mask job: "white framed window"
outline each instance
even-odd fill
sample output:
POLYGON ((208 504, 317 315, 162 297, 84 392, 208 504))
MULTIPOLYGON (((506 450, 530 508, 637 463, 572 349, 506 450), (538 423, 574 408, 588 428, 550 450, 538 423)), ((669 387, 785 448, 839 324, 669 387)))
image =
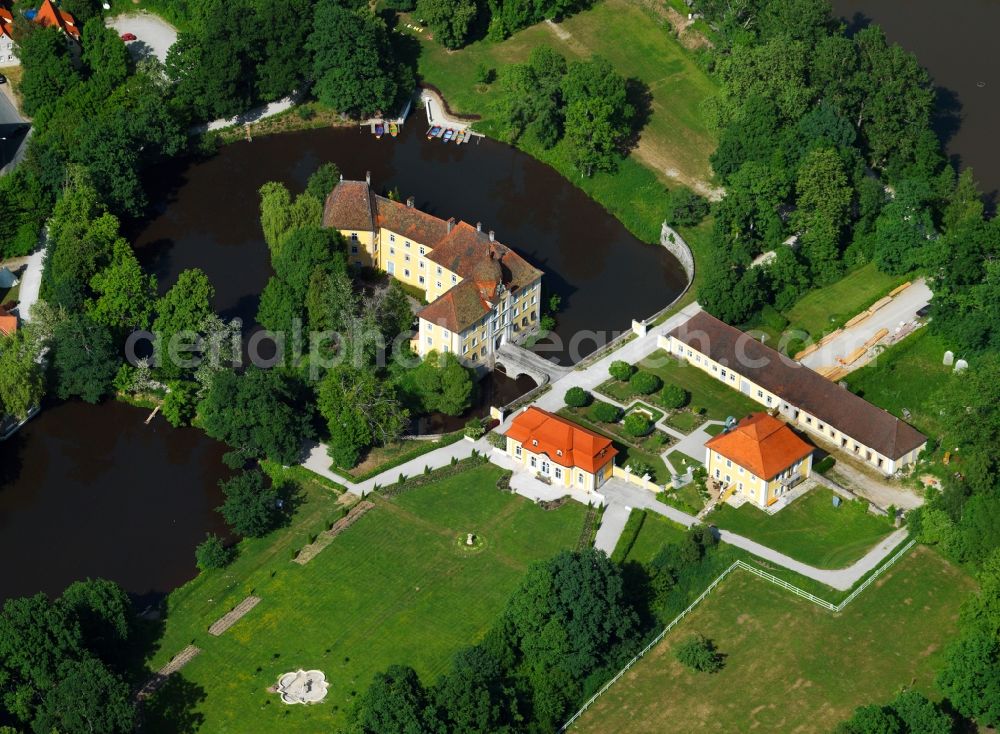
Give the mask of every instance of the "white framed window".
POLYGON ((562 469, 556 466, 555 471, 555 478, 557 479, 561 479, 562 477, 562 469))
POLYGON ((441 281, 437 281, 436 284, 436 286, 439 290, 442 286, 441 281))
POLYGON ((421 246, 419 249, 419 253, 421 256, 425 255, 425 247, 421 246))
POLYGON ((410 256, 407 252, 407 254, 404 254, 404 261, 406 262, 410 262, 410 256))
POLYGON ((442 270, 441 266, 437 266, 436 271, 437 275, 441 275, 442 274, 442 270))
POLYGON ((421 275, 418 279, 418 281, 422 286, 425 282, 425 277, 421 275))
POLYGON ((426 338, 426 342, 428 345, 432 345, 433 344, 433 340, 431 336, 427 336, 426 338))
POLYGON ((391 257, 392 256, 395 254, 395 250, 394 247, 390 247, 389 249, 389 253, 391 257))
POLYGON ((537 457, 535 456, 531 456, 530 459, 530 466, 534 469, 537 465, 537 457))
POLYGON ((354 254, 358 254, 359 250, 357 245, 352 245, 351 249, 351 253, 354 254))
POLYGON ((453 284, 457 283, 457 276, 453 274, 451 277, 451 281, 453 284))
POLYGON ((585 482, 585 477, 583 473, 581 472, 582 473, 578 473, 578 484, 583 485, 585 482))
POLYGON ((390 234, 389 239, 390 242, 393 243, 395 242, 395 236, 394 234, 390 234))
POLYGON ((409 241, 405 241, 404 243, 404 247, 408 249, 411 247, 411 242, 409 241))
POLYGON ((354 241, 358 241, 359 237, 357 232, 351 232, 351 240, 354 241))
POLYGON ((521 457, 523 452, 522 451, 522 446, 518 445, 517 445, 515 449, 515 454, 517 457, 521 457))
POLYGON ((410 278, 410 270, 408 269, 404 269, 404 277, 410 278))

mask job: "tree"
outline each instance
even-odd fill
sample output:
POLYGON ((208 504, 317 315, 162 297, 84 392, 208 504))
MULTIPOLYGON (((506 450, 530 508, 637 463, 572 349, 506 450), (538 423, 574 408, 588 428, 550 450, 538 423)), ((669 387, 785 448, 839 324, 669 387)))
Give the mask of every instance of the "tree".
POLYGON ((629 384, 631 389, 636 392, 643 395, 649 395, 659 390, 663 383, 661 379, 656 375, 652 373, 640 370, 634 373, 629 379, 629 384))
POLYGON ((626 82, 606 59, 597 56, 586 62, 574 62, 569 65, 563 84, 563 93, 566 100, 565 131, 570 158, 574 165, 584 176, 589 177, 596 171, 611 171, 616 168, 618 159, 622 156, 626 141, 631 131, 635 110, 629 102, 626 82))
POLYGON ((301 384, 279 369, 266 370, 252 367, 240 376, 227 370, 216 374, 200 406, 201 424, 209 436, 225 442, 244 456, 257 458, 265 457, 285 465, 297 463, 303 442, 312 435, 311 410, 304 398, 301 384))
POLYGON ((376 674, 372 683, 366 692, 360 696, 351 713, 353 731, 359 734, 383 734, 388 731, 400 734, 423 734, 434 729, 428 717, 428 696, 413 668, 395 665, 383 672, 376 674))
POLYGON ((307 184, 306 192, 320 202, 325 202, 327 198, 337 184, 340 178, 340 171, 336 164, 332 162, 328 162, 320 165, 317 169, 310 177, 307 184))
POLYGON ((623 427, 628 434, 634 437, 639 437, 647 435, 652 431, 653 427, 652 423, 649 418, 645 413, 638 411, 633 411, 626 415, 623 422, 623 427))
POLYGON ((508 65, 501 70, 494 110, 496 116, 499 136, 509 142, 516 142, 523 134, 536 141, 544 148, 551 148, 563 134, 563 98, 562 83, 567 69, 565 59, 548 46, 538 46, 532 50, 527 63, 508 65))
POLYGON ((306 310, 310 327, 314 331, 333 331, 343 335, 357 315, 360 305, 355 295, 352 282, 346 271, 326 269, 315 269, 311 275, 306 298, 306 310))
POLYGON ((62 400, 78 396, 87 402, 96 403, 107 394, 121 361, 108 330, 81 314, 72 314, 54 329, 52 365, 55 376, 56 393, 62 400))
POLYGON ((636 371, 635 367, 629 363, 621 360, 614 360, 609 367, 609 374, 615 379, 623 382, 629 380, 636 371))
MULTIPOLYGON (((106 27, 102 17, 95 17, 91 20, 83 19, 76 18, 83 28, 82 44, 83 48, 83 60, 90 72, 91 80, 98 83, 107 95, 116 87, 124 82, 128 74, 130 64, 128 51, 115 28, 106 27)), ((89 2, 89 0, 70 0, 78 3, 89 2)))
POLYGON ((675 657, 681 664, 695 671, 711 673, 717 672, 724 667, 724 657, 716 651, 714 644, 708 639, 700 635, 691 635, 679 643, 675 649, 675 657))
POLYGON ((169 384, 169 389, 162 403, 162 413, 165 419, 174 427, 190 425, 197 412, 197 398, 199 387, 198 383, 193 381, 174 381, 169 384))
POLYGON ((41 367, 37 362, 38 350, 36 345, 30 342, 23 332, 22 330, 6 337, 0 335, 0 415, 9 414, 19 420, 25 419, 32 408, 38 406, 44 393, 44 375, 41 367))
POLYGON ((454 416, 460 415, 470 405, 472 392, 474 386, 471 371, 462 365, 454 354, 450 353, 439 354, 431 350, 409 376, 415 396, 424 410, 430 412, 438 412, 454 416))
POLYGON ((393 110, 398 98, 413 89, 413 69, 397 59, 384 23, 367 9, 354 11, 345 7, 337 0, 319 0, 315 5, 313 29, 306 46, 313 56, 314 92, 321 102, 346 114, 362 117, 393 110))
POLYGON ((194 367, 182 365, 182 361, 191 357, 181 348, 187 345, 193 346, 201 326, 212 313, 211 304, 215 291, 204 272, 198 269, 188 269, 179 274, 177 282, 156 304, 157 316, 153 323, 153 329, 156 339, 156 366, 167 377, 178 377, 194 367))
POLYGON ((940 705, 930 700, 924 695, 913 690, 906 690, 897 695, 890 705, 906 731, 912 734, 953 734, 955 723, 950 715, 942 709, 940 705))
POLYGON ((220 481, 220 487, 225 497, 225 503, 218 509, 230 527, 236 532, 246 537, 262 537, 275 527, 281 515, 279 492, 273 487, 262 472, 257 470, 243 472, 226 481, 220 481))
POLYGON ((850 720, 840 725, 837 729, 837 734, 904 734, 903 725, 894 711, 890 708, 877 705, 866 705, 856 709, 850 720))
POLYGON ((319 386, 318 408, 321 415, 326 419, 330 437, 329 450, 337 466, 348 468, 355 466, 363 451, 375 444, 384 445, 398 438, 407 424, 408 412, 401 407, 395 393, 395 387, 387 381, 380 380, 371 370, 356 368, 344 362, 328 372, 319 386))
MULTIPOLYGON (((266 242, 271 251, 272 259, 277 258, 286 240, 299 229, 308 227, 318 229, 321 223, 322 213, 322 201, 306 191, 293 200, 285 185, 275 182, 267 182, 259 190, 261 197, 261 222, 266 242)), ((332 238, 338 236, 331 230, 323 230, 332 238)))
POLYGON ((618 419, 621 411, 617 406, 601 401, 594 401, 588 412, 588 417, 593 421, 609 423, 616 422, 618 419))
POLYGON ((60 8, 73 15, 74 19, 79 27, 85 25, 91 18, 98 17, 100 13, 99 5, 96 0, 63 0, 60 4, 60 8))
POLYGON ((514 690, 504 679, 504 670, 498 657, 483 643, 460 651, 455 655, 451 670, 439 679, 431 693, 444 731, 460 732, 490 732, 505 733, 511 731, 506 723, 515 719, 517 704, 514 690))
POLYGON ((564 398, 565 402, 568 406, 580 408, 589 405, 592 399, 592 395, 581 387, 576 386, 568 389, 564 398))
POLYGON ((34 24, 28 24, 17 41, 18 53, 24 72, 19 88, 24 112, 32 117, 46 105, 55 102, 81 80, 72 63, 66 40, 61 30, 53 27, 44 28, 34 24))
POLYGON ((660 402, 662 406, 668 409, 675 410, 682 408, 687 404, 690 398, 689 393, 678 385, 670 383, 663 386, 660 397, 660 402))
POLYGON ((71 661, 61 666, 58 680, 52 689, 45 693, 40 712, 33 722, 35 732, 59 731, 68 734, 88 734, 93 731, 109 734, 126 734, 134 730, 135 720, 135 710, 129 685, 109 671, 100 661, 91 658, 78 661, 71 661))
POLYGON ((197 568, 202 571, 223 568, 229 564, 233 557, 232 549, 226 547, 220 537, 211 533, 196 547, 195 554, 197 568))
POLYGON ((70 584, 59 598, 59 604, 66 609, 68 614, 79 627, 81 636, 81 645, 100 659, 110 664, 120 664, 128 653, 128 644, 135 612, 128 594, 114 582, 104 579, 88 579, 70 584))
POLYGON ((666 221, 671 227, 684 226, 696 226, 709 214, 709 202, 683 185, 669 191, 667 197, 666 221))
POLYGON ((114 243, 111 261, 105 268, 94 275, 90 282, 91 288, 97 296, 96 300, 88 301, 87 313, 97 323, 114 329, 147 328, 154 310, 157 286, 156 276, 145 274, 128 243, 120 239, 114 243))
POLYGON ((466 44, 472 24, 476 17, 478 10, 476 3, 471 0, 417 0, 416 11, 418 17, 425 20, 435 39, 447 48, 452 49, 460 48, 466 44))
POLYGON ((994 631, 975 629, 964 634, 946 650, 943 670, 938 675, 937 684, 958 712, 974 720, 981 726, 993 727, 1000 722, 1000 645, 994 631))
POLYGON ((848 222, 853 190, 849 185, 842 161, 834 149, 816 149, 807 155, 800 166, 796 183, 797 207, 795 214, 796 226, 801 232, 803 254, 818 282, 830 282, 839 274, 840 244, 842 233, 848 222))

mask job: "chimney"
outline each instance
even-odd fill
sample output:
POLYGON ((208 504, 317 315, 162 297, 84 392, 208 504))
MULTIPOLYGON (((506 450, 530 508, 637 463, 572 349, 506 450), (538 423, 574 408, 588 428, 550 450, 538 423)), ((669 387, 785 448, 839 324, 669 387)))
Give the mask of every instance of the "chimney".
POLYGON ((371 173, 370 171, 366 171, 366 182, 370 187, 371 181, 371 173))
POLYGON ((481 232, 482 230, 482 224, 481 222, 477 222, 476 225, 477 232, 481 232))
POLYGON ((491 229, 488 234, 489 234, 489 238, 491 242, 495 241, 495 232, 491 229))
POLYGON ((406 204, 407 208, 414 208, 415 202, 415 200, 413 196, 411 196, 406 199, 406 204))
POLYGON ((449 234, 452 230, 454 226, 456 221, 454 217, 452 217, 447 220, 447 231, 449 234))

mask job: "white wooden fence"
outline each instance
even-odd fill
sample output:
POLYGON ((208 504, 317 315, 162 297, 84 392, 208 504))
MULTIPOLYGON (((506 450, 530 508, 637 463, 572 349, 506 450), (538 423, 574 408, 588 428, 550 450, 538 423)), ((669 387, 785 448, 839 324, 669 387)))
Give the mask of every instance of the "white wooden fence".
POLYGON ((875 571, 849 595, 839 603, 835 605, 771 574, 741 560, 737 560, 727 568, 685 609, 678 615, 649 643, 612 678, 606 683, 560 728, 559 733, 564 732, 602 695, 624 675, 629 669, 654 647, 722 582, 733 570, 742 569, 793 593, 833 613, 839 613, 888 568, 895 564, 917 541, 912 538, 893 556, 875 571))

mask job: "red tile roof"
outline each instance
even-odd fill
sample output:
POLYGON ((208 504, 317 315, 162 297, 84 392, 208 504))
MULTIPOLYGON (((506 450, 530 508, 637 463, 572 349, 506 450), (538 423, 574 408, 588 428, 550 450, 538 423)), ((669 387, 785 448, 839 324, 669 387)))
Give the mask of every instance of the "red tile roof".
POLYGON ((798 436, 785 424, 768 414, 760 412, 744 418, 730 431, 711 438, 705 445, 717 453, 741 466, 760 478, 770 480, 811 453, 814 448, 798 436))
POLYGON ((74 38, 79 40, 81 34, 76 24, 74 17, 68 12, 56 8, 50 0, 43 0, 37 11, 34 21, 45 27, 57 27, 74 38))
POLYGON ((427 257, 432 261, 465 278, 488 279, 495 278, 513 291, 531 284, 541 276, 542 272, 532 266, 519 255, 508 247, 491 239, 489 235, 464 222, 459 222, 441 243, 427 257))
POLYGON ((325 202, 323 217, 323 225, 332 228, 373 232, 374 226, 370 188, 365 181, 345 181, 341 180, 334 188, 325 202))
POLYGON ((578 467, 590 473, 595 473, 612 461, 617 452, 610 439, 585 429, 572 422, 533 406, 516 415, 505 435, 520 443, 533 453, 545 453, 553 463, 570 468, 578 467))
POLYGON ((0 311, 0 334, 7 336, 14 334, 18 328, 18 318, 14 315, 1 310, 0 311))
POLYGON ((456 333, 463 332, 492 310, 487 298, 487 293, 492 294, 495 287, 492 283, 485 287, 472 280, 464 280, 443 294, 432 303, 421 309, 418 313, 420 318, 456 333))
POLYGON ((13 16, 9 9, 0 4, 0 36, 4 35, 12 39, 13 39, 13 16))
POLYGON ((668 334, 767 390, 782 400, 842 432, 859 443, 895 461, 925 443, 927 438, 905 422, 802 365, 781 354, 745 333, 702 311, 668 334))
POLYGON ((435 216, 426 213, 414 207, 376 195, 373 199, 375 207, 377 225, 390 230, 414 242, 433 248, 438 246, 448 233, 447 222, 435 216))

